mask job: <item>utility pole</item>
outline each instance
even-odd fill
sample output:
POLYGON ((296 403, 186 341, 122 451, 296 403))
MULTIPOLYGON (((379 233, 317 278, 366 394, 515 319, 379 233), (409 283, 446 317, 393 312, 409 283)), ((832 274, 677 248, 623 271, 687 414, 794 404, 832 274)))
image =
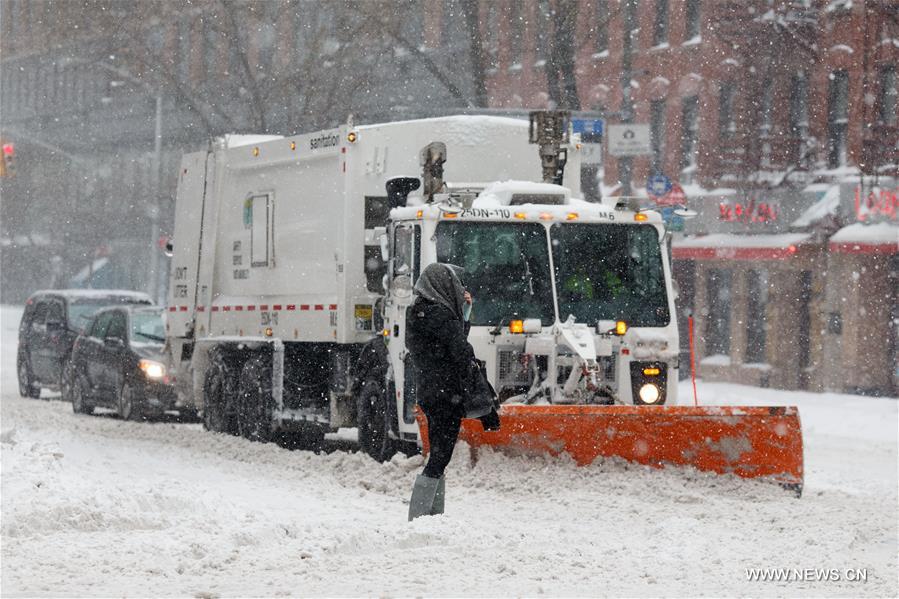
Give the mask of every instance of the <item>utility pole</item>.
MULTIPOLYGON (((632 67, 632 37, 634 26, 630 19, 624 18, 624 33, 622 49, 622 61, 620 81, 622 95, 619 114, 621 124, 632 124, 634 117, 634 108, 631 95, 632 67)), ((621 195, 626 197, 632 195, 631 183, 632 173, 632 157, 618 157, 618 165, 619 177, 622 186, 621 195)), ((631 9, 625 5, 624 9, 627 14, 631 14, 631 9)), ((624 0, 626 5, 635 0, 624 0)))
POLYGON ((154 302, 159 302, 159 251, 157 245, 160 233, 159 221, 160 215, 160 204, 162 189, 161 156, 161 146, 162 134, 161 130, 162 114, 162 95, 157 93, 155 100, 155 114, 154 151, 152 167, 153 171, 153 191, 152 202, 149 208, 151 222, 150 243, 150 272, 149 291, 154 302))

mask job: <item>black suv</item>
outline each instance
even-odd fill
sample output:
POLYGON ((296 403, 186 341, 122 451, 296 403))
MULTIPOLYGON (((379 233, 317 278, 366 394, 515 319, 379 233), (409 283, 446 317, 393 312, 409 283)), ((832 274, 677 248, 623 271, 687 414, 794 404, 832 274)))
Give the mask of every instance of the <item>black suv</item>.
POLYGON ((149 296, 138 292, 110 290, 54 290, 37 292, 28 299, 20 325, 17 358, 17 369, 20 394, 24 397, 38 398, 42 388, 61 391, 64 399, 70 400, 70 390, 67 383, 71 380, 68 363, 74 341, 89 323, 95 312, 105 307, 119 305, 154 305, 149 296))
POLYGON ((174 386, 166 371, 164 356, 165 328, 162 307, 111 307, 97 312, 90 328, 75 340, 71 361, 71 397, 73 410, 77 413, 92 413, 95 406, 99 406, 116 409, 122 419, 140 420, 161 415, 164 411, 178 409, 183 419, 187 413, 178 406, 174 386))

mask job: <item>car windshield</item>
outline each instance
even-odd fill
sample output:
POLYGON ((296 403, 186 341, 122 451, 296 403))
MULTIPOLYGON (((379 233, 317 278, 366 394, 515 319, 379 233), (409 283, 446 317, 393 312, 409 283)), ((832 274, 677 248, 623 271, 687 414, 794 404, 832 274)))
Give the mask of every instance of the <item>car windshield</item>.
POLYGON ((131 341, 137 343, 145 343, 160 344, 165 341, 165 329, 161 311, 156 310, 152 311, 134 311, 131 316, 131 341))
POLYGON ((623 320, 632 326, 666 326, 670 319, 659 237, 653 226, 638 225, 576 224, 553 224, 550 232, 559 305, 559 314, 562 321, 572 314, 576 321, 592 325, 601 320, 623 320))
POLYGON ((69 300, 68 307, 68 319, 70 327, 82 333, 90 323, 95 313, 101 309, 106 307, 128 303, 119 298, 111 297, 96 298, 76 299, 69 300))
POLYGON ((503 325, 514 319, 539 318, 545 326, 554 322, 553 296, 550 282, 548 249, 545 227, 536 223, 503 223, 441 222, 436 229, 438 262, 457 264, 465 269, 464 283, 474 300, 471 318, 472 325, 503 325))

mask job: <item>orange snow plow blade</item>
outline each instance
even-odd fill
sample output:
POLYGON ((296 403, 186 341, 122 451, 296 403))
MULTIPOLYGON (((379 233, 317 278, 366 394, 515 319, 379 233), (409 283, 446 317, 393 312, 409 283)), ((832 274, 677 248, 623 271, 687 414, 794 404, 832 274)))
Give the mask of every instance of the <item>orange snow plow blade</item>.
MULTIPOLYGON (((615 457, 655 467, 670 465, 691 466, 699 470, 735 475, 746 478, 766 478, 800 493, 803 485, 803 445, 799 415, 797 407, 687 406, 509 405, 500 408, 501 430, 486 433, 477 420, 464 420, 460 438, 473 447, 488 446, 507 449, 520 454, 569 453, 578 465, 588 465, 598 457, 615 457)), ((423 439, 427 439, 425 418, 420 418, 423 439)))

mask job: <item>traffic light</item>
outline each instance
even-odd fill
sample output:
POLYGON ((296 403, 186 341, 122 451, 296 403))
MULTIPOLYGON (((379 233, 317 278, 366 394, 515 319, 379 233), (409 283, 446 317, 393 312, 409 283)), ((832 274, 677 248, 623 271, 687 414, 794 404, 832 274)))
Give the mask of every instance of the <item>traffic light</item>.
POLYGON ((7 177, 15 176, 14 162, 15 148, 14 143, 2 143, 2 149, 3 159, 0 163, 0 176, 7 177))

